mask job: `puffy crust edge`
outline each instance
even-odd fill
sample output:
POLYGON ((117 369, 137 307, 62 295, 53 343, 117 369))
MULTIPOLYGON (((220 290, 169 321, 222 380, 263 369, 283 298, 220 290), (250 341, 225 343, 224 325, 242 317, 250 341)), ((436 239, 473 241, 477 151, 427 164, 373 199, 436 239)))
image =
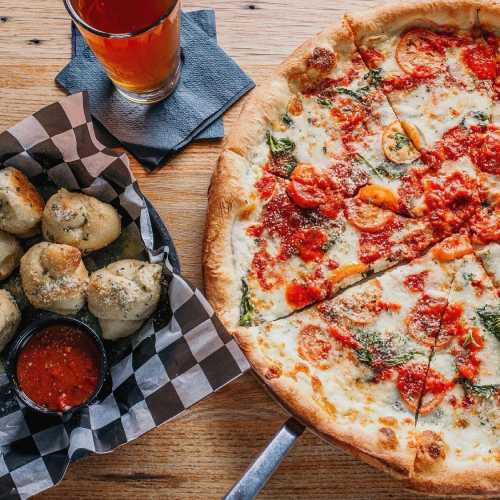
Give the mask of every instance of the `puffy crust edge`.
POLYGON ((477 14, 480 4, 480 0, 438 0, 428 1, 396 3, 387 4, 369 13, 359 13, 345 16, 354 34, 356 43, 360 44, 365 38, 379 34, 387 34, 389 27, 391 33, 397 33, 411 25, 425 25, 425 23, 417 23, 422 20, 428 21, 438 24, 443 24, 463 29, 471 29, 477 22, 477 14))
POLYGON ((204 240, 203 267, 205 290, 208 298, 219 317, 228 328, 237 325, 239 313, 240 285, 235 278, 231 235, 233 223, 239 212, 245 205, 245 193, 240 181, 249 165, 244 158, 231 151, 224 151, 220 157, 209 188, 208 213, 206 224, 204 240))
POLYGON ((422 492, 433 495, 440 495, 444 494, 456 497, 460 497, 479 496, 483 498, 488 497, 493 497, 497 498, 500 492, 500 468, 483 468, 479 469, 475 468, 465 472, 459 471, 455 471, 449 467, 428 475, 417 475, 408 482, 410 488, 422 492))
POLYGON ((292 74, 306 72, 306 59, 316 47, 321 46, 334 50, 338 59, 346 55, 350 56, 355 49, 352 32, 345 21, 341 20, 306 41, 297 49, 280 65, 275 69, 266 82, 258 87, 246 101, 239 118, 236 124, 225 142, 225 151, 232 151, 250 160, 251 150, 258 145, 269 125, 281 121, 282 110, 286 108, 292 93, 289 87, 288 79, 292 74))
POLYGON ((403 447, 400 453, 387 451, 380 449, 375 449, 375 444, 373 445, 354 433, 345 430, 336 425, 331 416, 297 388, 296 384, 289 379, 280 378, 270 379, 265 376, 270 366, 269 362, 262 355, 254 344, 251 333, 248 329, 240 328, 232 332, 232 333, 261 381, 268 387, 284 408, 295 416, 299 417, 302 422, 327 442, 339 446, 358 458, 400 480, 409 480, 413 471, 414 458, 416 453, 414 449, 408 454, 403 447))
POLYGON ((493 3, 487 0, 480 1, 479 14, 479 21, 481 26, 485 31, 493 33, 500 37, 500 3, 493 3))

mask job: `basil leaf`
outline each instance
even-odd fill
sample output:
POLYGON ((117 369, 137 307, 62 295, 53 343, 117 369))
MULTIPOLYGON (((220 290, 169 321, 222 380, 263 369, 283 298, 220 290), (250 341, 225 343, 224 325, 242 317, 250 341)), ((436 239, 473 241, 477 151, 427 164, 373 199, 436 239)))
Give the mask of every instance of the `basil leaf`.
POLYGON ((354 160, 360 163, 364 163, 374 175, 381 179, 386 178, 390 180, 396 180, 402 177, 406 174, 407 168, 403 165, 397 165, 391 162, 386 161, 382 163, 377 166, 374 166, 360 154, 357 154, 354 160))
POLYGON ((285 166, 286 173, 287 177, 291 177, 290 176, 298 165, 298 162, 294 156, 291 156, 289 160, 285 166))
POLYGON ((407 170, 404 166, 391 163, 386 161, 387 162, 382 163, 373 169, 373 171, 379 178, 384 177, 390 180, 396 180, 404 176, 407 170))
POLYGON ((364 97, 365 97, 363 90, 363 89, 356 91, 342 87, 337 87, 336 90, 337 93, 342 94, 348 95, 354 99, 359 102, 362 102, 364 97))
POLYGON ((325 107, 331 108, 333 105, 332 101, 330 99, 322 97, 318 97, 317 100, 318 104, 319 104, 325 107))
POLYGON ((249 291, 248 286, 245 280, 242 280, 242 297, 240 305, 240 326, 247 326, 245 327, 251 326, 252 321, 252 317, 253 307, 250 301, 249 295, 249 291))
POLYGON ((470 115, 473 119, 477 121, 480 126, 484 126, 488 124, 490 120, 490 118, 488 114, 484 112, 480 111, 474 111, 470 113, 470 115))
POLYGON ((466 394, 471 395, 478 396, 483 398, 488 399, 492 398, 500 389, 500 384, 492 385, 475 385, 468 380, 464 378, 460 378, 459 381, 463 387, 466 394))
POLYGON ((394 351, 394 347, 389 340, 383 340, 379 332, 358 332, 355 338, 359 345, 355 351, 359 361, 374 368, 380 368, 380 366, 393 367, 405 364, 421 353, 417 351, 409 351, 405 353, 397 354, 394 351))
POLYGON ((288 113, 285 113, 282 117, 282 122, 289 127, 291 127, 294 125, 294 121, 293 120, 288 113))
POLYGON ((395 148, 396 150, 400 150, 405 147, 407 147, 410 145, 410 141, 408 137, 404 134, 398 132, 394 135, 395 141, 395 148))
POLYGON ((382 68, 379 68, 374 70, 370 69, 368 73, 364 76, 364 80, 367 80, 370 87, 377 87, 381 84, 382 80, 382 68))
POLYGON ((295 143, 287 138, 283 138, 279 139, 274 137, 269 131, 267 134, 267 142, 273 155, 279 155, 293 152, 295 148, 295 143))
POLYGON ((476 312, 482 324, 486 330, 500 340, 500 307, 495 308, 487 305, 479 309, 478 308, 476 312))

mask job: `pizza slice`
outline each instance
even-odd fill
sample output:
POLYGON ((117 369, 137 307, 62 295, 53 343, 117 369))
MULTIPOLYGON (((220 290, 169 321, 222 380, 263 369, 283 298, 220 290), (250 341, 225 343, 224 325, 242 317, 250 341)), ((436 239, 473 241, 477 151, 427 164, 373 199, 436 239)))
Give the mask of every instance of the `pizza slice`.
POLYGON ((331 440, 344 446, 362 450, 361 456, 379 462, 394 473, 408 477, 412 472, 415 455, 413 440, 416 414, 427 371, 428 363, 444 312, 455 269, 452 263, 455 244, 441 244, 425 256, 347 290, 338 296, 292 316, 256 327, 238 329, 234 334, 258 373, 285 405, 331 440))
POLYGON ((344 23, 332 27, 298 50, 289 61, 280 66, 269 82, 257 91, 247 104, 244 113, 247 119, 238 125, 227 141, 226 148, 246 158, 252 166, 284 178, 289 178, 296 167, 303 164, 313 165, 319 172, 327 171, 330 179, 343 188, 343 195, 351 197, 366 185, 361 194, 366 200, 396 211, 400 211, 398 192, 401 178, 412 168, 422 167, 418 153, 396 117, 380 86, 379 73, 366 67, 355 46, 351 29, 344 23))
POLYGON ((373 18, 363 15, 348 18, 362 57, 371 69, 379 72, 383 89, 403 126, 419 151, 430 149, 446 132, 459 126, 483 126, 491 121, 493 102, 493 81, 495 77, 495 63, 493 51, 486 42, 477 28, 477 6, 473 3, 460 5, 460 14, 457 16, 457 6, 452 2, 421 2, 408 5, 389 7, 381 14, 377 12, 373 18))
MULTIPOLYGON (((232 284, 230 295, 215 308, 225 316, 232 314, 229 324, 235 327, 238 323, 246 325, 272 321, 332 296, 339 290, 362 279, 371 272, 378 272, 420 255, 439 238, 434 235, 432 226, 425 218, 411 219, 367 203, 357 197, 346 199, 332 191, 320 190, 311 180, 311 166, 299 165, 288 180, 264 172, 255 182, 255 191, 250 183, 249 192, 241 189, 234 196, 234 218, 227 233, 227 246, 233 256, 223 273, 232 284), (241 312, 236 318, 235 310, 241 312), (233 300, 239 296, 238 304, 233 300)), ((206 269, 207 290, 212 301, 217 304, 215 289, 221 289, 220 277, 214 276, 214 269, 206 269)), ((239 156, 237 160, 246 172, 249 167, 239 156)), ((223 188, 226 199, 231 186, 227 183, 223 188)), ((218 222, 214 230, 221 231, 218 222)), ((232 158, 232 169, 236 160, 232 158)), ((324 177, 321 182, 328 183, 324 177)))
POLYGON ((418 418, 416 439, 417 453, 415 464, 415 479, 418 489, 463 495, 496 490, 500 475, 500 302, 493 284, 474 255, 470 254, 461 259, 453 284, 430 366, 418 418))

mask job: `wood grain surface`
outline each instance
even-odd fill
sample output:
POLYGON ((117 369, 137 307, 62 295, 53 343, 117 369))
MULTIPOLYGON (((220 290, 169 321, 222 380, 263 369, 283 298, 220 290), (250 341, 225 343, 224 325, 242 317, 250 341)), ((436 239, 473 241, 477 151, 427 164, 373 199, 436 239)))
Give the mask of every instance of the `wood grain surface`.
MULTIPOLYGON (((109 455, 94 456, 73 465, 61 485, 40 496, 47 499, 74 498, 220 498, 240 476, 287 418, 256 382, 251 374, 247 374, 186 414, 109 455)), ((70 24, 61 0, 0 0, 0 129, 7 127, 63 95, 54 83, 54 77, 70 58, 70 24)), ((270 70, 306 39, 340 17, 345 11, 368 10, 381 3, 375 0, 255 0, 184 0, 185 10, 212 8, 216 10, 220 45, 259 83, 268 75, 270 70)), ((206 194, 211 174, 221 148, 221 141, 191 145, 159 172, 150 175, 135 162, 133 168, 143 191, 155 205, 171 231, 182 261, 184 275, 198 286, 202 286, 201 266, 202 240, 206 207, 206 194)), ((339 450, 325 444, 307 431, 261 494, 262 498, 404 499, 423 498, 402 489, 399 483, 339 450)), ((230 130, 239 113, 241 102, 225 115, 226 131, 230 130)))

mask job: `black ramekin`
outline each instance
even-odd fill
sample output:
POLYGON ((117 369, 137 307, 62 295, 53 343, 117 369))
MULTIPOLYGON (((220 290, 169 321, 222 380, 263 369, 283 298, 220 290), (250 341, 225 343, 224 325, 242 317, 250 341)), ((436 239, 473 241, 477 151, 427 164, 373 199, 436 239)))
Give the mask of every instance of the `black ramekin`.
POLYGON ((24 404, 35 411, 47 415, 58 415, 58 416, 70 414, 94 402, 102 388, 106 378, 107 372, 107 357, 104 345, 98 333, 81 321, 71 318, 58 316, 34 321, 19 334, 11 344, 6 357, 6 371, 16 396, 24 404), (29 341, 43 329, 47 327, 60 324, 73 326, 87 333, 92 339, 96 345, 101 358, 101 368, 99 380, 94 394, 85 402, 78 406, 72 407, 62 413, 39 405, 30 399, 21 389, 17 380, 17 359, 19 354, 29 341))

